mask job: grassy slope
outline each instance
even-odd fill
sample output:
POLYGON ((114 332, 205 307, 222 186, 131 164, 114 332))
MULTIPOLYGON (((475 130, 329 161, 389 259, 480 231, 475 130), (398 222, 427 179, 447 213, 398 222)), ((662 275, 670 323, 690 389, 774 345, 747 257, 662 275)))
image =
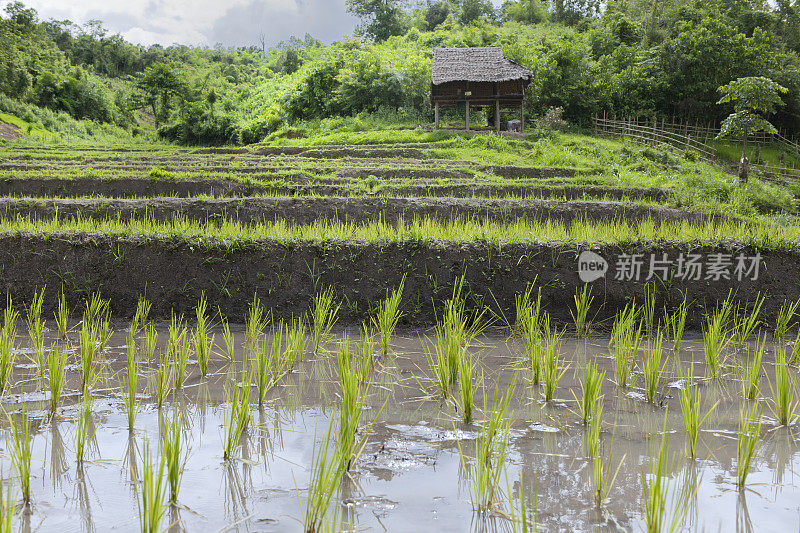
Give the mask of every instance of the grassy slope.
POLYGON ((0 112, 0 122, 11 124, 19 128, 19 133, 22 135, 31 135, 40 138, 48 138, 52 136, 52 134, 39 126, 31 124, 11 114, 0 112))

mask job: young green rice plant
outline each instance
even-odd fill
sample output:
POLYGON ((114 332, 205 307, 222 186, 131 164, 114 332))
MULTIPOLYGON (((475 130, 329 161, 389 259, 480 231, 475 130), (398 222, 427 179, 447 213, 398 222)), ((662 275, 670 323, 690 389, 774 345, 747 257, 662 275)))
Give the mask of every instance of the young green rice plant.
POLYGON ((110 326, 110 300, 106 300, 102 299, 99 293, 92 294, 91 301, 87 301, 84 312, 83 325, 88 326, 97 344, 97 353, 103 352, 113 332, 110 326))
POLYGON ((93 386, 97 378, 98 372, 98 362, 96 361, 97 349, 97 340, 96 333, 91 324, 84 320, 81 326, 79 344, 80 350, 79 354, 82 377, 82 391, 85 393, 93 386))
POLYGON ((375 359, 375 344, 374 339, 376 335, 368 325, 364 322, 361 329, 361 342, 354 344, 356 358, 358 362, 360 375, 359 376, 361 383, 365 384, 369 382, 373 371, 375 359))
POLYGON ((316 443, 312 456, 311 472, 308 487, 308 493, 304 511, 303 528, 305 533, 316 533, 324 530, 324 520, 334 496, 337 492, 346 470, 347 461, 340 456, 340 449, 333 444, 333 418, 328 429, 320 442, 316 443))
POLYGON ((544 345, 542 365, 542 371, 545 387, 545 401, 550 401, 554 398, 556 389, 559 382, 569 367, 569 365, 564 366, 561 360, 561 337, 564 333, 559 331, 554 327, 551 328, 550 324, 549 317, 545 317, 542 328, 544 345))
POLYGON ((36 366, 40 376, 44 376, 47 370, 46 352, 44 342, 44 321, 42 318, 42 311, 44 292, 44 288, 40 293, 35 293, 27 310, 27 324, 31 347, 33 354, 32 361, 36 366))
POLYGON ((733 330, 735 343, 737 351, 741 350, 760 324, 759 315, 766 297, 759 293, 756 297, 755 302, 749 312, 746 307, 740 310, 738 306, 734 312, 734 325, 733 330))
POLYGON ((225 349, 224 357, 230 361, 234 361, 235 351, 235 342, 233 334, 231 332, 228 319, 222 320, 223 338, 225 349))
POLYGON ((686 433, 686 443, 685 450, 688 457, 695 460, 697 451, 697 446, 701 425, 716 407, 716 403, 702 418, 700 413, 701 403, 701 396, 694 374, 694 368, 691 364, 684 373, 680 396, 680 404, 684 426, 686 433))
POLYGON ((62 340, 65 340, 69 331, 69 310, 64 293, 62 292, 59 297, 58 307, 56 313, 55 311, 54 316, 59 334, 62 340))
POLYGON ((270 321, 270 314, 265 311, 256 294, 249 308, 246 324, 246 331, 247 341, 251 351, 256 350, 259 345, 261 335, 270 321))
POLYGON ((12 303, 9 297, 4 313, 4 322, 0 331, 0 393, 4 392, 8 386, 10 380, 16 357, 16 321, 18 317, 17 313, 13 309, 12 303))
POLYGON ((125 381, 120 383, 120 389, 127 418, 128 429, 133 430, 138 412, 139 403, 137 397, 139 362, 136 358, 133 329, 129 333, 127 351, 127 363, 126 367, 127 371, 125 381))
POLYGON ((748 413, 744 407, 740 407, 739 425, 739 429, 737 441, 737 485, 740 490, 744 489, 747 477, 752 466, 752 462, 760 442, 761 418, 762 410, 758 403, 754 403, 750 411, 748 413))
POLYGON ((526 307, 519 307, 517 321, 520 330, 525 340, 525 358, 530 369, 531 369, 532 383, 537 386, 541 381, 542 355, 544 346, 542 341, 541 322, 542 318, 541 303, 541 293, 536 302, 526 307))
POLYGON ((305 325, 302 317, 292 321, 291 328, 287 327, 286 350, 284 357, 288 370, 293 369, 297 361, 301 361, 304 359, 305 347, 305 325))
POLYGON ((730 296, 711 316, 707 318, 703 331, 704 352, 708 370, 711 377, 716 378, 725 362, 725 351, 731 339, 731 334, 727 326, 731 309, 730 296))
POLYGON ((757 341, 749 361, 737 366, 737 371, 742 390, 743 398, 747 400, 753 400, 757 398, 760 392, 760 384, 762 369, 762 361, 766 346, 766 334, 763 334, 757 341))
POLYGON ((135 332, 137 333, 147 326, 147 322, 151 308, 151 303, 141 296, 137 302, 137 306, 133 321, 135 328, 135 332))
POLYGON ((645 523, 645 530, 649 533, 672 532, 677 530, 680 526, 688 509, 695 491, 672 491, 672 505, 668 508, 668 496, 671 492, 671 479, 674 461, 669 455, 669 438, 666 423, 666 413, 661 443, 656 456, 650 458, 649 474, 642 473, 643 503, 643 516, 645 523))
POLYGON ((8 446, 11 452, 11 457, 13 466, 17 474, 22 495, 23 502, 26 506, 30 504, 31 500, 31 444, 30 421, 27 412, 23 409, 21 416, 15 417, 13 413, 8 415, 11 428, 10 439, 8 446))
POLYGON ((159 533, 163 530, 162 522, 167 510, 166 493, 167 487, 165 481, 164 470, 166 461, 164 455, 154 454, 150 451, 149 441, 145 439, 142 448, 142 458, 141 485, 137 500, 139 512, 141 531, 145 533, 159 533))
POLYGON ((580 337, 584 337, 589 335, 591 331, 591 320, 588 315, 591 304, 594 298, 591 295, 592 289, 590 285, 585 284, 582 290, 576 293, 574 297, 575 307, 575 311, 570 311, 576 328, 576 335, 580 337))
POLYGON ((423 349, 428 365, 430 372, 428 378, 435 382, 437 387, 443 398, 447 397, 450 389, 451 377, 450 363, 451 359, 448 355, 451 350, 456 349, 453 345, 455 339, 451 336, 447 335, 442 326, 438 323, 435 328, 435 339, 433 345, 433 351, 429 348, 427 343, 423 343, 423 349))
POLYGON ((0 488, 0 533, 11 533, 14 531, 13 526, 13 519, 15 512, 14 496, 12 494, 12 489, 10 483, 4 490, 0 488))
MULTIPOLYGON (((242 434, 245 430, 249 421, 250 412, 249 409, 249 400, 250 384, 243 382, 241 389, 237 385, 226 386, 225 393, 226 402, 229 406, 229 410, 225 416, 223 430, 223 456, 225 460, 230 459, 238 446, 242 434)), ((249 380, 249 373, 246 378, 249 380)))
POLYGON ((169 504, 176 505, 184 469, 188 455, 186 448, 186 443, 183 433, 182 416, 175 408, 171 419, 166 422, 166 428, 162 451, 166 468, 167 479, 169 487, 169 504))
POLYGON ((144 341, 146 356, 146 360, 151 363, 154 359, 157 346, 158 338, 158 334, 156 330, 152 325, 148 325, 145 329, 145 337, 144 341))
POLYGON ((645 333, 648 338, 652 338, 654 329, 656 327, 655 320, 656 296, 655 287, 651 284, 647 284, 645 287, 645 298, 641 309, 643 322, 645 327, 645 333))
POLYGON ((51 414, 54 415, 59 405, 64 388, 66 373, 66 366, 68 359, 68 352, 64 349, 60 347, 58 343, 53 343, 50 350, 48 360, 48 380, 50 392, 49 405, 51 414))
POLYGON ((156 399, 158 410, 162 407, 171 392, 173 383, 175 379, 175 371, 173 363, 173 355, 174 351, 170 346, 169 342, 166 348, 156 370, 156 399))
POLYGON ((182 388, 185 381, 188 362, 190 351, 190 343, 187 328, 184 326, 177 335, 173 349, 174 351, 177 369, 175 382, 176 388, 182 388))
POLYGON ((338 445, 341 458, 346 464, 346 470, 350 469, 352 463, 360 453, 363 443, 359 444, 356 440, 356 436, 363 411, 365 399, 369 390, 369 382, 362 383, 360 370, 351 357, 351 349, 349 339, 345 336, 337 352, 337 360, 339 372, 340 392, 340 426, 338 445))
POLYGON ((663 338, 663 334, 659 330, 654 340, 648 341, 648 345, 645 351, 642 368, 644 376, 644 387, 645 397, 648 402, 653 402, 660 389, 661 378, 667 363, 665 360, 662 364, 663 354, 662 346, 663 338))
POLYGON ((372 318, 374 324, 380 335, 382 354, 385 355, 388 353, 390 339, 403 313, 399 309, 404 289, 405 277, 404 275, 398 288, 390 294, 387 293, 387 297, 380 305, 376 316, 372 318))
POLYGON ((795 339, 792 345, 791 353, 789 357, 788 364, 794 366, 800 364, 800 328, 795 339))
POLYGON ((621 459, 616 469, 612 474, 613 440, 609 446, 608 455, 604 457, 600 434, 603 408, 603 404, 601 400, 596 407, 596 414, 590 420, 587 433, 587 448, 589 459, 591 463, 591 474, 593 486, 593 498, 598 509, 604 507, 619 471, 624 461, 625 455, 621 459))
MULTIPOLYGON (((508 516, 514 533, 529 533, 537 531, 537 515, 538 499, 536 491, 534 489, 531 512, 529 514, 526 504, 526 499, 525 495, 522 470, 520 472, 517 493, 517 505, 510 496, 508 516)), ((512 495, 514 491, 506 479, 507 491, 508 495, 512 495)))
POLYGON ((88 393, 84 394, 81 408, 76 425, 75 446, 76 458, 78 465, 82 465, 83 463, 87 446, 92 437, 91 431, 92 425, 91 421, 93 397, 90 390, 88 393))
POLYGON ((584 377, 582 385, 582 391, 580 399, 575 395, 574 390, 572 393, 578 405, 578 413, 584 426, 587 426, 595 415, 596 410, 602 398, 601 394, 602 386, 605 376, 605 372, 599 372, 595 363, 587 360, 584 366, 584 377))
POLYGON ((255 364, 255 376, 258 400, 258 405, 261 406, 267 393, 278 381, 286 372, 285 366, 286 362, 282 346, 284 330, 285 330, 282 320, 276 328, 273 326, 271 347, 267 345, 266 341, 260 343, 261 345, 256 353, 255 364))
POLYGON ((330 333, 336 322, 339 309, 341 304, 334 305, 334 294, 332 288, 329 288, 315 296, 311 311, 311 323, 313 328, 312 333, 313 349, 315 354, 319 352, 320 345, 326 340, 330 333))
POLYGON ((770 387, 772 394, 772 410, 775 417, 780 425, 788 425, 793 422, 797 409, 797 404, 794 385, 790 377, 784 347, 778 347, 775 351, 775 388, 770 382, 770 387))
POLYGON ((524 332, 526 322, 530 320, 532 315, 533 319, 536 324, 541 311, 541 288, 539 288, 537 300, 533 301, 532 296, 533 284, 529 284, 523 293, 515 295, 515 300, 516 320, 514 328, 516 332, 524 332))
POLYGON ((458 380, 461 402, 460 406, 464 423, 469 424, 472 422, 474 408, 476 388, 475 385, 475 368, 476 364, 475 357, 467 353, 460 361, 459 366, 459 376, 458 380))
POLYGON ((213 346, 214 340, 213 333, 209 343, 208 332, 207 303, 204 292, 195 310, 197 323, 194 335, 194 343, 195 353, 200 371, 202 376, 205 377, 208 371, 208 365, 211 351, 210 346, 213 346))
MULTIPOLYGON (((480 437, 476 443, 475 452, 470 479, 470 484, 473 508, 480 513, 491 512, 501 499, 500 476, 504 473, 511 421, 508 405, 514 389, 513 380, 504 395, 498 398, 498 391, 496 390, 490 407, 484 389, 484 412, 488 417, 482 429, 480 437)), ((462 463, 466 462, 462 451, 462 463)))
POLYGON ((642 325, 636 321, 636 308, 632 305, 626 307, 617 314, 612 330, 612 336, 611 340, 614 347, 614 369, 617 385, 623 388, 627 388, 634 384, 631 380, 632 373, 635 366, 641 338, 642 325))
POLYGON ((779 312, 774 333, 774 340, 779 343, 784 342, 785 336, 787 331, 790 327, 792 318, 794 317, 800 304, 800 300, 793 302, 784 301, 779 311, 779 312))
POLYGON ((665 316, 668 316, 668 332, 672 340, 672 348, 675 352, 679 351, 682 343, 686 320, 687 319, 688 307, 685 296, 684 299, 674 313, 667 315, 666 310, 665 311, 665 316))

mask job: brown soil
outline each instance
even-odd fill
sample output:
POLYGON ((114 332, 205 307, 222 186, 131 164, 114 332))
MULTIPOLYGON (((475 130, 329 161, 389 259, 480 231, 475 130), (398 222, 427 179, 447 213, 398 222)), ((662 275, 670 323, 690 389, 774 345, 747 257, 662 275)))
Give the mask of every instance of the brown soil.
POLYGON ((477 197, 534 197, 568 199, 605 198, 611 200, 628 199, 642 199, 663 202, 669 198, 671 191, 654 188, 639 189, 633 188, 596 186, 544 186, 489 184, 405 185, 379 185, 375 190, 357 189, 351 186, 318 184, 289 184, 277 186, 266 186, 231 180, 169 180, 157 178, 136 178, 102 179, 94 178, 66 179, 23 178, 19 179, 0 179, 0 196, 70 198, 92 196, 127 198, 139 197, 240 196, 282 196, 287 195, 354 196, 369 193, 399 196, 454 197, 462 198, 477 197))
POLYGON ((15 140, 21 137, 18 127, 14 125, 2 122, 0 122, 0 140, 4 140, 9 141, 15 140))
MULTIPOLYGON (((443 301, 451 295, 454 281, 463 274, 466 282, 465 294, 470 305, 488 306, 512 320, 515 297, 534 281, 542 290, 543 304, 556 320, 569 323, 575 289, 582 285, 576 271, 579 245, 509 244, 500 247, 483 243, 410 242, 390 243, 337 242, 321 243, 261 241, 253 243, 190 241, 174 238, 121 238, 93 235, 57 234, 8 234, 0 236, 0 292, 7 292, 19 303, 27 302, 37 289, 45 287, 46 314, 51 314, 62 289, 71 305, 76 306, 96 290, 112 300, 115 316, 133 314, 140 294, 152 301, 154 316, 167 317, 173 311, 190 315, 202 292, 207 296, 210 307, 231 318, 243 317, 254 293, 281 318, 305 313, 318 287, 333 287, 341 305, 342 322, 353 323, 366 318, 388 289, 398 286, 403 276, 407 275, 402 307, 408 322, 431 324, 443 301)), ((686 296, 692 307, 687 324, 698 326, 705 310, 714 308, 734 288, 738 301, 753 301, 759 292, 768 296, 762 315, 765 320, 773 319, 784 299, 795 300, 800 296, 800 252, 761 251, 764 260, 758 281, 680 281, 656 284, 657 308, 673 309, 686 296)), ((608 321, 633 298, 644 298, 645 282, 615 282, 613 273, 592 284, 595 301, 589 313, 598 321, 608 321)), ((672 259, 682 252, 709 254, 720 252, 754 254, 755 250, 736 242, 725 245, 675 244, 660 242, 650 244, 593 246, 591 250, 611 259, 622 253, 667 253, 672 259)))
POLYGON ((496 222, 507 222, 522 218, 531 220, 549 218, 568 224, 577 219, 596 221, 637 221, 649 218, 657 222, 668 222, 680 220, 701 221, 706 215, 668 208, 611 202, 526 200, 508 199, 503 200, 443 198, 335 197, 278 197, 252 198, 237 199, 188 199, 178 198, 126 199, 24 199, 0 198, 0 216, 11 218, 21 216, 48 219, 54 216, 71 217, 79 214, 99 218, 119 218, 124 219, 150 217, 159 222, 172 220, 177 214, 198 222, 222 219, 236 220, 245 224, 266 221, 282 220, 296 224, 306 224, 323 219, 361 223, 380 220, 394 225, 400 218, 411 220, 415 217, 425 217, 445 221, 457 218, 488 218, 496 222))

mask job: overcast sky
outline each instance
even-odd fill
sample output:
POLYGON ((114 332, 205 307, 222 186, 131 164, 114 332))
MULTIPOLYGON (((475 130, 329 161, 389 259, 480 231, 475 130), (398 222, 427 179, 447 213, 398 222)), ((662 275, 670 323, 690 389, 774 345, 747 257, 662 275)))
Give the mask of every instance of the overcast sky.
MULTIPOLYGON (((101 20, 112 33, 119 33, 130 42, 147 45, 157 43, 168 46, 173 43, 212 46, 218 43, 228 46, 258 45, 261 31, 266 35, 268 47, 294 36, 302 37, 307 33, 327 43, 353 33, 357 20, 346 12, 345 0, 84 0, 22 0, 26 5, 37 10, 41 19, 69 20, 80 25, 92 19, 101 20)), ((0 6, 4 7, 12 0, 0 0, 0 6)), ((503 0, 492 0, 498 6, 503 0)))

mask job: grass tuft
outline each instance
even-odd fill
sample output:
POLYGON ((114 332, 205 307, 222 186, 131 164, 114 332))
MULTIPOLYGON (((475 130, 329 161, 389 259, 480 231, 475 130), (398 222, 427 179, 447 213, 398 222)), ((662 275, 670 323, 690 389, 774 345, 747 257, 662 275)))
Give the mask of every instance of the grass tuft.
POLYGON ((761 419, 762 411, 758 403, 754 403, 752 409, 748 412, 742 407, 740 408, 739 421, 739 428, 737 442, 737 463, 736 467, 737 477, 737 486, 741 491, 745 486, 746 480, 749 474, 754 456, 759 446, 760 440, 761 419))
POLYGON ((576 331, 577 337, 587 337, 591 332, 591 320, 588 315, 591 304, 594 299, 591 295, 592 289, 590 285, 585 284, 582 290, 576 293, 574 297, 575 307, 575 311, 570 311, 572 316, 576 331))
POLYGON ((387 294, 387 298, 381 303, 376 316, 371 318, 380 336, 382 354, 387 355, 389 348, 390 339, 403 313, 399 310, 405 283, 405 275, 401 281, 399 286, 391 294, 387 294))
POLYGON ((313 350, 315 354, 318 353, 321 345, 329 336, 332 329, 337 321, 338 314, 341 304, 334 305, 334 294, 332 288, 328 288, 315 296, 311 311, 312 339, 313 350))

